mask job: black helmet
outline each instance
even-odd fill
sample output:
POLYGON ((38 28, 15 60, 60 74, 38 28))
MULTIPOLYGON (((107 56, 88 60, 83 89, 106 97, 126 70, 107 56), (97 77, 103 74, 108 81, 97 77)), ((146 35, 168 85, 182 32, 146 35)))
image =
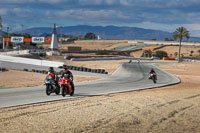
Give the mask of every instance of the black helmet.
POLYGON ((54 72, 54 68, 53 67, 49 67, 49 72, 54 72))
POLYGON ((69 68, 65 65, 64 64, 63 69, 67 70, 69 68))
POLYGON ((154 72, 154 69, 153 68, 149 71, 154 72))

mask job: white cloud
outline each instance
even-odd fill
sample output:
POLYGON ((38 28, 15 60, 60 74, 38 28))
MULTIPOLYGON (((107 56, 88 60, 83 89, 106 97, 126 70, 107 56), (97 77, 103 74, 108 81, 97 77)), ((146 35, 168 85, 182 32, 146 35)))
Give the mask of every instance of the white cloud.
POLYGON ((191 37, 192 36, 200 37, 200 24, 186 24, 182 25, 191 33, 191 37))
POLYGON ((40 2, 44 3, 48 3, 53 4, 58 3, 67 2, 69 0, 38 0, 39 4, 40 2))
POLYGON ((33 12, 31 10, 18 8, 14 8, 10 10, 10 12, 20 18, 28 17, 29 18, 32 16, 33 12))
POLYGON ((6 0, 4 1, 0 1, 0 4, 14 4, 14 3, 18 4, 22 3, 22 4, 26 3, 35 2, 35 0, 6 0))
POLYGON ((132 3, 128 0, 120 0, 120 4, 122 4, 124 6, 130 6, 131 4, 132 3))
POLYGON ((46 15, 52 16, 50 15, 54 14, 55 18, 56 16, 60 18, 67 19, 80 20, 85 21, 89 20, 96 21, 112 21, 113 19, 117 20, 118 19, 127 19, 130 17, 123 15, 120 11, 110 10, 67 10, 63 11, 58 11, 53 13, 47 12, 46 11, 46 15))
POLYGON ((78 0, 78 4, 83 5, 99 5, 103 4, 103 0, 78 0))
POLYGON ((7 15, 8 13, 8 9, 4 8, 3 8, 1 9, 0 10, 0 15, 7 15))
POLYGON ((189 30, 200 30, 200 24, 185 24, 182 26, 187 27, 188 27, 189 30))
POLYGON ((105 3, 108 5, 112 5, 116 3, 116 0, 105 0, 105 3))
POLYGON ((15 31, 22 31, 22 28, 25 28, 21 26, 23 25, 21 24, 14 24, 14 26, 12 30, 15 31))

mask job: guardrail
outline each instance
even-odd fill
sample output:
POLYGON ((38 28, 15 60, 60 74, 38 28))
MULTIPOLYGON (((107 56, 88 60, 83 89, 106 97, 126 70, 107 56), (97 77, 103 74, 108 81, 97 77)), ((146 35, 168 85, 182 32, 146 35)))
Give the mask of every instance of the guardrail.
POLYGON ((28 64, 41 66, 56 67, 63 66, 64 63, 63 62, 59 62, 51 61, 43 60, 31 59, 19 57, 6 56, 0 55, 0 61, 4 61, 18 63, 28 64))

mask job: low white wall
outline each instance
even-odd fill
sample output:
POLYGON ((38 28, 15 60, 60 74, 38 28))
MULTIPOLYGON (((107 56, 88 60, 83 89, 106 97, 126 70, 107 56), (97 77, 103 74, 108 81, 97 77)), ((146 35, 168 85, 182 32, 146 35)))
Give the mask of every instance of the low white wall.
POLYGON ((29 50, 15 50, 15 51, 1 52, 0 51, 0 55, 16 55, 25 54, 29 54, 29 50))
POLYGON ((61 62, 49 61, 45 60, 29 59, 28 58, 16 57, 8 56, 0 55, 0 61, 4 61, 18 63, 28 64, 41 66, 56 67, 61 66, 65 63, 61 62))
POLYGON ((147 58, 139 57, 141 58, 131 57, 94 57, 90 58, 73 58, 70 60, 75 61, 89 61, 104 60, 152 60, 155 58, 147 58))
MULTIPOLYGON (((135 43, 133 44, 138 43, 151 44, 155 44, 162 45, 160 44, 167 45, 179 45, 179 42, 173 41, 148 41, 142 40, 138 41, 140 40, 137 40, 133 41, 128 41, 128 43, 135 43)), ((182 42, 182 45, 194 45, 199 46, 200 44, 200 43, 192 42, 182 42)))

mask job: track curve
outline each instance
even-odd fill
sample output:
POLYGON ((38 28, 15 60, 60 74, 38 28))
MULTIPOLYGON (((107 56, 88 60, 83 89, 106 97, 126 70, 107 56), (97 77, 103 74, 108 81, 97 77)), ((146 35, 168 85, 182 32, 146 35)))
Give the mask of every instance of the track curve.
POLYGON ((51 101, 56 100, 60 100, 70 98, 82 97, 87 96, 92 96, 106 94, 128 91, 130 91, 148 89, 165 86, 180 83, 180 80, 175 76, 163 71, 155 66, 149 63, 138 63, 132 62, 134 63, 125 63, 121 64, 119 68, 110 76, 104 79, 86 82, 79 83, 75 85, 76 89, 75 91, 75 95, 72 97, 66 97, 64 98, 60 95, 56 96, 58 95, 53 94, 49 96, 46 96, 45 91, 45 86, 33 87, 20 88, 4 89, 0 90, 0 108, 21 105, 26 104, 30 104, 34 103, 51 101), (156 84, 155 84, 150 80, 148 78, 148 73, 151 68, 154 68, 158 76, 158 80, 156 84))

